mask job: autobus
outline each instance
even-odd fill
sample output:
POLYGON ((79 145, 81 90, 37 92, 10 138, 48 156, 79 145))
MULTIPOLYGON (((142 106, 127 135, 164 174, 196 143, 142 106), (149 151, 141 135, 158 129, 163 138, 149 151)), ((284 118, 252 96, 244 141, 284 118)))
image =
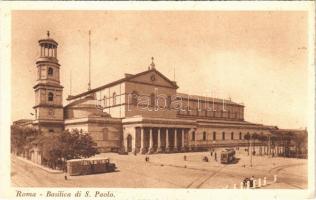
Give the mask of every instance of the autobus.
POLYGON ((232 163, 235 159, 235 150, 233 149, 226 149, 226 150, 221 152, 221 163, 226 164, 232 163))
POLYGON ((110 163, 110 159, 108 158, 88 158, 84 159, 76 159, 68 160, 67 163, 67 172, 70 176, 83 175, 93 174, 97 173, 112 172, 116 170, 116 166, 114 163, 110 163))

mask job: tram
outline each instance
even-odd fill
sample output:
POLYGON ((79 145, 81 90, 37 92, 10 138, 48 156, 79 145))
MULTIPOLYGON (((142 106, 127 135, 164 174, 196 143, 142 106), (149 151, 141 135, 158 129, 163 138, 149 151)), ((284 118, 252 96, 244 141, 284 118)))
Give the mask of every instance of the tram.
POLYGON ((225 164, 229 164, 235 161, 235 150, 233 149, 226 149, 226 150, 221 152, 221 163, 225 164))
POLYGON ((114 163, 110 163, 110 159, 108 158, 88 158, 84 159, 76 159, 68 160, 67 163, 67 171, 70 176, 83 175, 93 174, 98 173, 112 172, 116 170, 116 166, 114 163))

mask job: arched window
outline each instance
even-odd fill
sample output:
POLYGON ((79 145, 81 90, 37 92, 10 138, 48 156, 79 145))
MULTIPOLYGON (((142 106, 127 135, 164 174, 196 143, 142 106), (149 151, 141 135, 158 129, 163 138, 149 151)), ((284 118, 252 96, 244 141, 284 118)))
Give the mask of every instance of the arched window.
POLYGON ((116 105, 116 93, 114 91, 113 95, 112 99, 113 97, 113 105, 116 105))
POLYGON ((234 132, 231 132, 231 140, 235 139, 234 138, 234 132))
POLYGON ((192 134, 192 141, 195 141, 195 131, 193 131, 192 134))
POLYGON ((49 67, 48 70, 48 75, 52 76, 53 74, 53 68, 49 67))
POLYGON ((150 105, 153 106, 155 105, 155 95, 153 92, 150 96, 150 105))
POLYGON ((216 132, 213 132, 213 140, 216 140, 216 132))
POLYGON ((207 140, 206 139, 206 132, 204 130, 203 135, 203 141, 207 140))
POLYGON ((244 140, 246 140, 250 139, 250 135, 248 131, 244 136, 244 140))
POLYGON ((53 101, 54 97, 53 93, 51 92, 49 92, 48 95, 48 101, 53 101))
POLYGON ((132 103, 133 105, 137 105, 138 101, 138 93, 135 91, 133 91, 131 95, 132 95, 132 103))
POLYGON ((225 140, 225 132, 222 132, 222 140, 225 140))
POLYGON ((170 109, 171 108, 171 104, 172 100, 171 101, 171 96, 168 96, 167 99, 167 108, 170 109))

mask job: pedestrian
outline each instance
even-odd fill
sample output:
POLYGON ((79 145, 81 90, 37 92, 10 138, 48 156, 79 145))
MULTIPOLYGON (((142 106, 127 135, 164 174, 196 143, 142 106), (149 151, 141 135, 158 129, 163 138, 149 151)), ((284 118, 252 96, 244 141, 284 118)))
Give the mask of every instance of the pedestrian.
POLYGON ((250 179, 250 187, 253 187, 254 177, 253 175, 250 179))
POLYGON ((68 180, 67 176, 67 172, 65 170, 64 175, 64 179, 67 180, 68 180))
POLYGON ((217 155, 216 151, 214 155, 215 161, 217 161, 217 155))
POLYGON ((213 151, 211 151, 211 156, 213 156, 213 151))
POLYGON ((68 180, 67 175, 67 166, 64 166, 64 171, 63 169, 64 173, 64 179, 67 180, 68 180))
POLYGON ((185 161, 187 160, 187 156, 185 154, 183 158, 184 158, 184 162, 185 161))

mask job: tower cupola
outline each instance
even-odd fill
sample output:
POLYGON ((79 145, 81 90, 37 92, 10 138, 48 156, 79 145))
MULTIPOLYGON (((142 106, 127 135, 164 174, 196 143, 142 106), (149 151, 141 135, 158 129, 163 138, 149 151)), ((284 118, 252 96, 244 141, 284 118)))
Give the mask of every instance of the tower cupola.
POLYGON ((51 32, 47 31, 47 38, 43 39, 41 39, 37 42, 39 42, 40 50, 40 55, 36 62, 36 64, 38 64, 44 62, 49 62, 58 64, 57 55, 57 48, 58 44, 54 39, 50 38, 50 33, 51 32))

